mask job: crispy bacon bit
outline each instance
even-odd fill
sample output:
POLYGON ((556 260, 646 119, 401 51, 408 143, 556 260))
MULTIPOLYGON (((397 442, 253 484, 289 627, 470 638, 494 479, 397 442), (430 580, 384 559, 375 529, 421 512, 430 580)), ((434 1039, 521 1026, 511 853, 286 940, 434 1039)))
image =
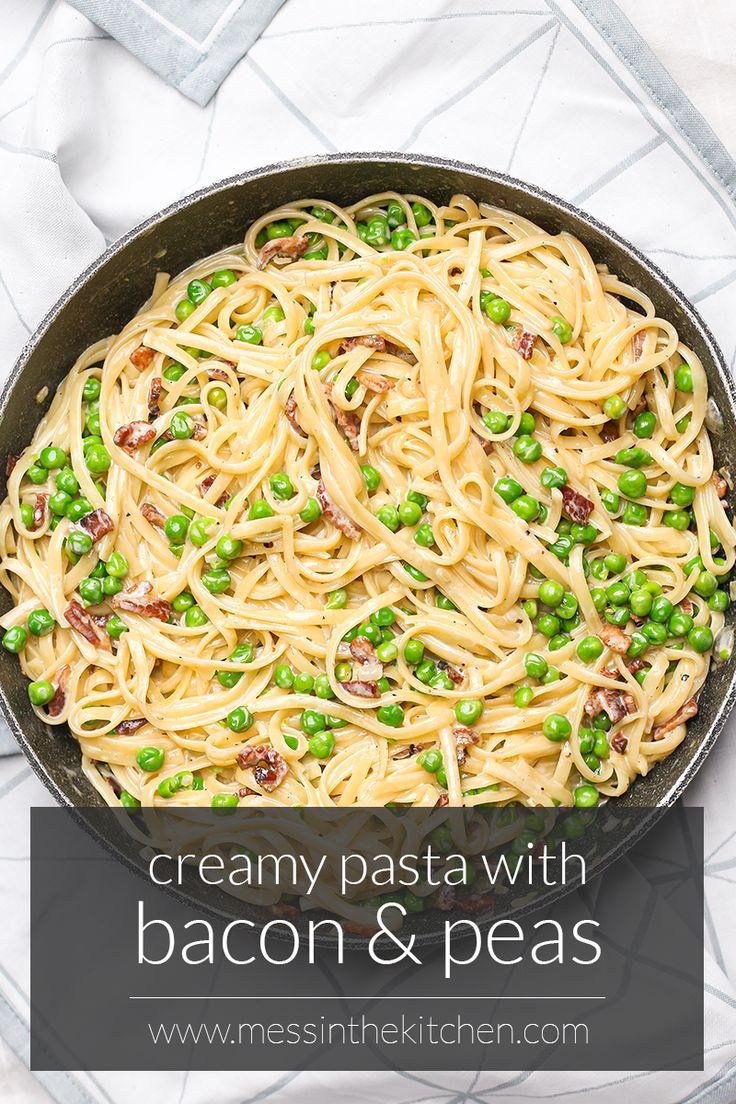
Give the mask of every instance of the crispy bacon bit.
POLYGON ((612 749, 621 754, 624 754, 628 747, 628 737, 620 732, 615 734, 610 741, 612 749))
POLYGON ((283 757, 273 748, 267 745, 260 745, 245 748, 237 757, 238 764, 244 768, 252 767, 255 782, 267 792, 271 792, 279 786, 288 772, 288 766, 283 757))
POLYGON ((686 597, 681 601, 680 605, 682 612, 690 616, 692 616, 694 612, 694 604, 690 598, 686 597))
POLYGON ((444 671, 455 685, 461 685, 464 679, 464 675, 460 669, 444 660, 441 659, 437 661, 437 666, 440 670, 444 671))
POLYGON ((148 413, 148 421, 152 422, 159 416, 160 412, 159 400, 161 395, 162 387, 162 381, 161 377, 154 377, 151 381, 149 388, 147 399, 148 413))
POLYGON ((48 704, 47 710, 49 717, 58 717, 63 711, 66 705, 67 691, 71 671, 69 665, 64 665, 59 670, 52 683, 55 689, 54 696, 48 704))
POLYGON ((512 346, 519 354, 523 359, 527 360, 531 358, 538 335, 527 330, 522 327, 518 327, 515 332, 512 341, 512 346))
POLYGON ((356 373, 356 379, 368 390, 374 393, 387 393, 395 387, 395 381, 384 376, 366 370, 361 368, 356 373))
POLYGON ((266 243, 259 251, 257 263, 258 270, 263 270, 273 257, 283 257, 294 260, 302 257, 308 248, 309 240, 306 234, 299 233, 289 237, 274 239, 266 243))
POLYGON ((360 420, 354 412, 344 410, 332 401, 332 383, 325 383, 325 391, 336 421, 338 425, 342 430, 350 446, 353 451, 358 451, 359 447, 360 425, 360 420))
POLYGON ((586 525, 594 506, 593 502, 576 490, 567 482, 562 488, 563 510, 572 521, 586 525))
POLYGON ((663 739, 671 733, 672 731, 692 718, 698 713, 698 705, 694 697, 686 702, 670 719, 656 726, 653 731, 652 736, 653 740, 657 741, 663 739))
POLYGON ((347 536, 350 540, 359 540, 361 530, 346 514, 329 499, 323 480, 320 477, 317 488, 317 498, 324 515, 330 520, 333 525, 347 536))
POLYGON ((493 443, 473 430, 473 435, 481 446, 486 455, 490 455, 494 447, 493 443))
POLYGON ((137 731, 149 723, 146 718, 129 718, 122 721, 117 725, 116 732, 120 735, 126 735, 137 731))
POLYGON ((443 884, 435 890, 431 896, 431 902, 434 907, 441 911, 451 911, 455 905, 456 893, 454 886, 446 884, 443 884))
POLYGON ((39 529, 44 523, 46 515, 46 506, 50 495, 44 493, 40 493, 35 496, 35 502, 33 512, 33 530, 39 529))
POLYGON ((478 743, 479 739, 479 735, 468 728, 464 726, 454 726, 452 730, 456 745, 456 753, 457 761, 460 766, 464 765, 467 757, 467 748, 478 743))
POLYGON ((636 711, 635 699, 628 692, 606 688, 599 688, 590 694, 583 709, 587 715, 593 717, 602 712, 606 713, 612 724, 616 724, 629 714, 636 711))
POLYGON ((152 503, 144 502, 140 508, 142 516, 151 524, 163 530, 166 521, 166 517, 162 511, 152 503))
POLYGON ((357 346, 361 346, 380 351, 386 351, 386 342, 384 338, 379 335, 373 334, 347 338, 342 341, 338 349, 338 353, 350 351, 357 346))
POLYGON ((198 488, 202 497, 204 498, 213 485, 217 478, 218 473, 212 472, 207 476, 198 484, 198 488))
POLYGON ((209 380, 220 381, 228 381, 229 377, 227 373, 224 369, 216 367, 207 368, 207 376, 209 380))
POLYGON ((113 596, 110 602, 114 609, 124 611, 159 620, 163 622, 168 621, 172 611, 171 604, 166 600, 152 596, 153 588, 151 582, 143 581, 132 585, 127 589, 113 596))
POLYGON ((443 792, 438 798, 434 806, 435 808, 446 807, 449 803, 449 798, 447 794, 443 792))
POLYGON ((9 453, 6 458, 6 463, 5 467, 6 475, 9 478, 13 471, 18 461, 18 456, 11 453, 9 453))
POLYGON ((375 698, 380 696, 380 692, 376 681, 350 681, 341 684, 348 693, 357 697, 370 698, 375 698))
POLYGON ((242 786, 237 790, 238 797, 242 798, 250 796, 258 796, 258 792, 247 786, 242 786))
POLYGON ((726 497, 728 490, 728 484, 725 478, 720 474, 716 472, 712 472, 711 481, 715 488, 719 499, 723 499, 726 497))
POLYGON ((143 371, 149 367, 153 360, 155 355, 155 350, 142 345, 131 354, 130 359, 133 364, 139 371, 143 371))
POLYGON ((71 628, 77 631, 90 643, 107 651, 111 651, 110 639, 103 627, 97 624, 95 619, 89 614, 77 600, 73 599, 65 611, 64 615, 71 628))
POLYGON ((619 436, 618 423, 614 421, 608 421, 602 425, 599 431, 602 440, 606 443, 610 443, 618 439, 619 436))
POLYGON ((125 451, 131 453, 146 444, 150 443, 156 436, 156 429, 147 422, 140 420, 120 426, 115 432, 113 438, 114 443, 125 451))
POLYGON ((377 657, 374 645, 365 637, 357 636, 349 645, 350 652, 353 657, 359 664, 376 663, 377 657))
POLYGON ((618 627, 614 625, 604 624, 597 634, 604 644, 613 651, 619 654, 626 654, 631 643, 631 637, 618 627))
POLYGON ((392 757, 393 760, 400 760, 412 757, 422 751, 422 746, 412 743, 410 743, 397 751, 392 757))
POLYGON ((195 420, 194 423, 192 438, 194 440, 203 440, 207 435, 206 427, 200 422, 195 420))
POLYGON ((92 537, 93 543, 96 543, 114 529, 114 523, 104 509, 99 508, 79 520, 79 525, 83 529, 92 537))
POLYGON ((295 397, 292 393, 287 400, 284 408, 284 412, 293 429, 302 437, 308 436, 304 432, 298 420, 297 407, 297 403, 295 397))
POLYGON ((640 330, 631 338, 631 349, 632 357, 634 362, 639 360, 643 352, 646 338, 646 330, 640 330))

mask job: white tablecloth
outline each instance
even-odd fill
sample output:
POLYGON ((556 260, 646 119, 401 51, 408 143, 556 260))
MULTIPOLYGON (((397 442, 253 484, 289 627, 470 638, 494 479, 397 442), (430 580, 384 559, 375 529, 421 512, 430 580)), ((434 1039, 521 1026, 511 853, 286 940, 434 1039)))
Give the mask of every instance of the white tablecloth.
MULTIPOLYGON (((0 373, 7 369, 40 318, 73 277, 113 239, 150 213, 211 180, 280 158, 339 149, 399 149, 452 156, 512 172, 579 203, 636 242, 680 284, 706 315, 732 366, 736 357, 736 315, 731 300, 736 271, 736 171, 727 151, 612 4, 601 0, 390 0, 290 0, 204 110, 184 99, 61 0, 26 0, 5 7, 0 54, 0 158, 4 190, 0 214, 0 373)), ((569 1099, 594 1104, 647 1101, 734 1101, 730 1072, 736 1064, 736 943, 733 939, 735 846, 732 810, 736 776, 732 723, 687 796, 706 808, 706 1069, 696 1074, 392 1074, 349 1077, 327 1074, 38 1075, 57 1100, 205 1104, 268 1099, 275 1104, 301 1099, 423 1101, 569 1099)), ((44 1090, 8 1058, 11 1049, 26 1056, 28 1008, 27 864, 29 806, 51 800, 17 755, 0 760, 0 1037, 0 1097, 4 1104, 45 1099, 44 1090)), ((732 45, 736 18, 726 0, 666 5, 676 21, 668 33, 662 0, 623 0, 662 58, 671 62, 731 149, 735 148, 732 98, 718 92, 733 86, 732 45)))

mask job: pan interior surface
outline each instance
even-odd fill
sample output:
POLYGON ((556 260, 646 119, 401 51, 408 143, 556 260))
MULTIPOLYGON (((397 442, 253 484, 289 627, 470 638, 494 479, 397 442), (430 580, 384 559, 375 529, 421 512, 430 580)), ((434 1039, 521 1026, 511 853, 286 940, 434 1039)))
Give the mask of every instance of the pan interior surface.
MULTIPOLYGON (((736 396, 717 345, 702 320, 672 283, 633 247, 588 216, 540 190, 506 176, 454 162, 392 154, 358 155, 346 154, 267 167, 215 185, 185 199, 151 219, 109 248, 58 302, 23 351, 0 398, 0 456, 18 452, 27 445, 50 400, 37 401, 45 387, 51 397, 80 354, 91 344, 121 329, 148 298, 157 272, 177 274, 199 259, 240 241, 247 224, 271 209, 299 197, 324 198, 345 206, 373 193, 391 190, 444 202, 457 192, 511 210, 553 232, 568 230, 585 244, 595 261, 642 290, 654 302, 659 316, 668 319, 705 365, 711 395, 723 417, 724 433, 712 437, 715 467, 736 466, 736 396)), ((71 737, 45 724, 28 705, 27 684, 13 655, 0 653, 0 705, 16 738, 38 774, 60 802, 76 806, 101 804, 101 799, 81 772, 79 746, 71 737)), ((631 787, 618 803, 651 807, 671 804, 683 791, 715 741, 734 701, 734 660, 710 669, 698 716, 689 723, 686 738, 677 750, 631 787)), ((9 608, 9 595, 2 591, 2 610, 9 608)))

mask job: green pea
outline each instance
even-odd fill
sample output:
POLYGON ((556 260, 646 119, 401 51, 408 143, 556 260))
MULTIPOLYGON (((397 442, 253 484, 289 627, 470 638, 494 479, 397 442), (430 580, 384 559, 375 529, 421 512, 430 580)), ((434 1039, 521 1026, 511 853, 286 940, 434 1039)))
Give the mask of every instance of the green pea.
POLYGON ((178 382, 186 372, 186 368, 181 364, 177 362, 173 362, 163 371, 163 376, 167 381, 174 382, 178 382))
POLYGON ((595 735, 592 730, 581 728, 579 732, 579 747, 581 755, 585 756, 589 754, 593 751, 595 740, 595 735))
POLYGON ((276 667, 274 674, 274 680, 277 686, 283 689, 291 689, 294 685, 295 675, 292 669, 286 664, 281 664, 276 667))
POLYGON ((607 568, 614 574, 621 574, 625 569, 627 565, 627 561, 625 556, 621 554, 610 552, 604 558, 604 562, 607 568))
POLYGON ((505 476, 496 481, 494 488, 495 492, 509 505, 523 494, 523 486, 511 477, 505 476))
POLYGON ((85 451, 85 463, 89 471, 96 474, 103 473, 109 469, 111 462, 111 458, 109 453, 105 446, 100 444, 92 446, 85 451))
POLYGON ((522 602, 522 608, 525 614, 533 621, 538 615, 538 603, 533 599, 527 599, 522 602))
POLYGON ((324 731, 327 726, 325 715, 320 712, 311 709, 307 709, 302 712, 300 716, 300 726, 303 732, 308 736, 312 736, 324 731))
POLYGON ((179 322, 183 322, 192 314, 195 309, 195 304, 188 299, 182 299, 177 305, 175 309, 175 314, 176 318, 179 322))
POLYGON ((251 712, 245 707, 237 707, 228 713, 226 720, 227 727, 233 732, 238 733, 245 731, 251 728, 254 722, 251 712))
POLYGON ((48 501, 49 509, 53 514, 59 517, 64 516, 69 505, 72 501, 70 495, 62 491, 57 491, 55 494, 51 495, 48 501))
POLYGON ((652 438, 656 425, 657 419, 655 414, 650 411, 642 411, 635 419, 633 429, 636 436, 641 439, 652 438))
MULTIPOLYGON (((189 520, 186 516, 174 514, 167 519, 164 526, 164 530, 165 534, 169 540, 175 543, 181 543, 186 537, 189 527, 189 520)), ((108 564, 108 573, 110 573, 109 568, 108 564)))
POLYGON ((214 519, 208 518, 203 518, 194 520, 189 526, 188 535, 191 543, 197 547, 202 547, 209 539, 207 529, 215 523, 214 519))
POLYGON ((645 634, 636 629, 631 635, 631 642, 627 651, 627 655, 632 658, 638 657, 646 651, 650 643, 645 634))
POLYGON ((331 358, 329 354, 326 350, 320 350, 313 358, 311 366, 313 370, 318 371, 323 370, 330 362, 331 358))
POLYGON ((103 593, 108 596, 112 596, 120 592, 123 588, 123 583, 121 579, 106 575, 102 580, 103 593))
POLYGON ((57 473, 55 480, 58 491, 64 493, 69 496, 73 496, 77 494, 79 490, 79 483, 72 469, 70 468, 64 468, 57 473))
POLYGON ((668 634, 668 630, 665 625, 650 620, 641 626, 641 633, 650 644, 658 645, 662 644, 666 641, 668 634))
POLYGON ((381 723, 390 727, 398 728, 403 724, 404 718, 404 710, 399 704, 392 704, 379 707, 376 714, 377 720, 381 723))
POLYGON ((405 501, 399 505, 398 510, 399 519, 403 525, 411 527, 417 524, 421 518, 422 514, 421 508, 417 503, 410 501, 405 501))
POLYGON ((577 785, 573 793, 573 797, 574 805, 579 808, 592 808, 599 804, 600 797, 599 792, 596 786, 589 783, 577 785))
POLYGON ((294 691, 303 694, 310 694, 313 692, 315 683, 314 677, 306 672, 300 672, 295 675, 294 680, 294 691))
POLYGON ((347 590, 343 589, 339 589, 329 593, 325 605, 327 609, 343 609, 347 603, 348 595, 347 590))
POLYGON ((429 498, 425 495, 415 490, 409 490, 406 495, 406 500, 418 504, 423 512, 427 507, 429 503, 429 498))
POLYGON ((212 285, 206 281, 198 279, 191 280, 187 287, 187 294, 190 302, 196 306, 203 302, 212 292, 212 285))
POLYGON ((554 651, 562 649, 570 642, 571 638, 567 632, 562 632, 554 635, 549 641, 548 647, 550 651, 554 651))
POLYGON ((210 279, 211 288, 228 287, 237 282, 237 276, 231 269, 223 269, 215 272, 210 279))
POLYGON ((545 675, 548 669, 548 665, 544 657, 537 653, 530 652, 526 654, 523 661, 526 673, 530 677, 540 679, 545 675))
POLYGON ((267 324, 275 324, 285 319, 285 315, 283 310, 279 305, 275 305, 268 308, 264 313, 262 319, 262 323, 267 324))
POLYGON ((634 502, 626 502, 621 517, 622 522, 625 524, 640 526, 646 524, 648 514, 647 509, 644 505, 634 502))
POLYGON ((604 560, 593 560, 590 564, 590 575, 595 579, 599 581, 606 581, 608 578, 610 573, 608 568, 605 564, 604 560))
POLYGON ((625 606, 608 610, 605 615, 607 621, 611 624, 621 627, 626 626, 630 618, 630 610, 625 606))
POLYGON ((652 620, 659 623, 664 623, 668 621, 672 614, 673 606, 671 602, 664 596, 660 595, 654 597, 649 615, 652 620))
POLYGON ((551 330, 563 345, 567 344, 572 340, 573 332, 571 325, 565 319, 560 316, 554 316, 551 320, 551 330))
POLYGON ((713 645, 713 634, 710 628, 706 626, 695 626, 687 633, 687 639, 688 643, 696 653, 702 654, 710 650, 713 645))
POLYGON ((329 678, 327 674, 320 674, 315 678, 314 692, 317 697, 324 699, 330 699, 336 697, 332 689, 329 678))
POLYGON ((195 604, 193 596, 187 591, 182 591, 178 596, 173 599, 172 604, 173 609, 177 612, 182 613, 189 609, 195 604))
POLYGON ((483 415, 482 420, 492 434, 502 434, 507 430, 510 422, 509 415, 499 410, 489 410, 483 415))
POLYGON ((235 339, 240 342, 255 345, 262 345, 263 335, 261 329, 255 325, 247 324, 237 325, 235 339))
POLYGON ((309 497, 303 509, 298 513, 301 520, 308 524, 317 520, 321 515, 322 511, 317 498, 309 497))
POLYGON ((565 592, 562 584, 554 580, 546 580, 540 584, 539 591, 539 599, 546 605, 552 608, 556 607, 562 602, 565 592))
POLYGON ((60 448, 53 446, 47 446, 41 452, 39 458, 39 462, 42 467, 48 470, 63 468, 68 464, 68 459, 66 453, 60 448))
POLYGON ((410 576, 413 579, 417 582, 424 582, 428 581, 428 577, 418 569, 410 564, 404 563, 403 565, 404 569, 410 576))
POLYGON ((439 749, 432 748, 427 750, 418 757, 417 762, 423 769, 431 773, 436 773, 443 765, 443 756, 439 749))
POLYGON ((85 381, 83 388, 83 399, 89 402, 99 400, 101 389, 101 381, 97 377, 91 376, 85 381))
POLYGON ((33 464, 28 469, 26 473, 30 481, 36 485, 39 485, 46 482, 48 475, 47 470, 38 464, 33 464))
POLYGON ((524 494, 511 503, 511 508, 513 512, 523 520, 529 522, 534 521, 538 516, 540 512, 540 503, 530 495, 524 494))
POLYGON ((215 546, 215 552, 221 559, 229 561, 236 558, 242 553, 243 545, 242 541, 229 535, 223 535, 218 540, 215 546))
POLYGON ((72 530, 68 535, 66 539, 66 546, 67 552, 71 555, 79 558, 90 552, 93 546, 93 542, 91 536, 85 532, 76 530, 72 530))
POLYGON ((78 589, 83 601, 88 605, 95 605, 101 603, 103 596, 103 589, 102 580, 89 577, 80 581, 78 589))
POLYGON ((509 319, 511 312, 511 307, 509 303, 501 297, 492 297, 486 304, 484 308, 485 312, 491 321, 497 324, 505 324, 509 319))
POLYGON ((689 527, 691 518, 689 513, 686 510, 680 509, 665 512, 662 519, 663 523, 669 527, 679 531, 684 531, 689 527))
POLYGON ((601 490, 600 495, 602 504, 609 514, 616 514, 620 508, 620 498, 618 494, 606 488, 601 490))
POLYGON ((188 628, 198 628, 203 626, 209 622, 207 614, 197 605, 193 605, 184 612, 184 625, 188 628))
POLYGON ((114 614, 108 618, 105 628, 108 634, 114 639, 119 639, 125 631, 129 631, 127 626, 120 617, 114 614))
POLYGON ((27 529, 32 529, 34 526, 34 507, 29 503, 22 503, 20 506, 20 516, 22 525, 27 529))
POLYGON ((634 446, 620 450, 615 457, 616 463, 626 467, 635 468, 639 468, 647 466, 652 463, 652 458, 650 453, 646 450, 638 446, 634 446))
POLYGON ((566 561, 573 546, 574 541, 571 536, 563 535, 548 548, 559 560, 566 561))
POLYGON ((534 692, 532 688, 527 686, 521 686, 514 692, 514 703, 517 708, 527 708, 531 703, 534 696, 534 692))
POLYGON ((600 612, 605 608, 607 600, 605 590, 599 586, 591 590, 591 597, 594 605, 597 611, 600 612))
POLYGON ((483 701, 479 699, 461 699, 455 705, 455 717, 459 724, 467 726, 471 726, 479 720, 483 713, 484 705, 483 701))
POLYGON ((689 426, 691 418, 690 413, 676 422, 676 429, 679 434, 684 434, 689 426))
POLYGON ((178 440, 182 440, 191 438, 194 432, 194 423, 190 416, 182 412, 176 412, 171 419, 169 428, 173 437, 178 440))
POLYGON ((407 663, 414 665, 419 664, 423 659, 425 651, 425 645, 419 640, 409 638, 404 647, 403 656, 407 663))
POLYGON ((631 592, 630 607, 632 613, 636 616, 645 617, 650 613, 653 603, 653 597, 647 590, 642 589, 631 592))
POLYGON ((213 796, 211 802, 211 808, 215 811, 216 815, 232 815, 235 809, 239 804, 239 797, 237 793, 220 792, 213 796))
POLYGON ((378 510, 376 514, 377 519, 391 531, 395 533, 400 528, 401 522, 399 511, 394 507, 389 505, 385 505, 378 510))
POLYGON ((571 724, 567 717, 557 713, 552 713, 547 716, 544 721, 542 727, 543 733, 550 741, 559 742, 568 738, 572 730, 571 724))
POLYGON ((249 510, 248 517, 249 520, 258 520, 266 518, 270 518, 274 516, 274 512, 268 502, 262 499, 254 501, 249 510))
POLYGON ((604 650, 604 646, 601 640, 597 636, 591 635, 585 637, 578 643, 576 651, 578 656, 582 662, 588 663, 593 662, 600 657, 604 650))
POLYGON ((560 630, 560 623, 559 618, 551 614, 544 614, 537 620, 537 629, 544 635, 551 638, 558 634, 560 630))
POLYGON ((432 547, 435 543, 435 539, 431 525, 428 521, 419 526, 414 536, 415 542, 423 547, 432 547))
POLYGON ((515 456, 524 463, 532 463, 540 459, 542 452, 542 446, 540 442, 531 436, 523 435, 516 438, 513 448, 515 456))
POLYGON ((543 471, 540 478, 541 483, 544 487, 561 489, 568 481, 568 477, 566 471, 560 466, 554 467, 546 467, 543 471))
POLYGON ((5 631, 2 637, 2 645, 5 650, 13 654, 18 654, 25 648, 28 638, 28 634, 25 628, 19 625, 10 628, 5 631))
POLYGON ((700 596, 704 598, 708 598, 715 593, 718 585, 717 578, 710 572, 705 570, 700 572, 693 586, 693 590, 700 596))
POLYGON ((231 585, 232 580, 229 572, 224 568, 215 568, 202 574, 202 584, 208 592, 214 595, 220 594, 226 592, 231 585))
POLYGON ((28 694, 31 704, 41 707, 49 703, 55 695, 55 689, 52 683, 47 680, 37 680, 29 683, 28 688, 28 694))
POLYGON ((138 749, 136 756, 136 761, 141 770, 151 773, 160 770, 163 765, 165 757, 165 753, 163 749, 156 747, 151 746, 138 749))
POLYGON ((718 589, 708 598, 708 605, 709 609, 715 612, 725 612, 729 605, 729 595, 727 591, 718 589))
POLYGON ((693 391, 693 380, 691 367, 683 362, 675 371, 675 384, 677 389, 682 392, 689 393, 693 391))
POLYGON ((648 485, 647 479, 643 472, 635 469, 627 469, 618 477, 617 484, 621 493, 630 498, 637 499, 646 494, 648 485))
POLYGON ((380 475, 376 469, 369 464, 361 465, 361 471, 366 489, 368 493, 372 493, 376 491, 380 485, 381 481, 380 475))
POLYGON ((317 759, 327 759, 332 753, 335 746, 335 735, 330 731, 316 733, 308 741, 309 752, 317 759))
POLYGON ((609 419, 614 420, 619 420, 626 412, 628 408, 626 403, 622 396, 615 394, 610 396, 604 401, 603 408, 604 412, 609 419))
POLYGON ((377 215, 370 218, 366 226, 365 237, 366 242, 374 247, 387 245, 390 239, 390 232, 388 220, 382 215, 377 215))
POLYGON ((547 685, 560 680, 561 676, 559 670, 551 665, 546 673, 542 676, 540 680, 543 685, 547 685))
POLYGON ((140 801, 124 789, 120 794, 120 803, 123 808, 136 809, 141 807, 140 801))
POLYGON ((440 592, 437 592, 435 598, 435 604, 437 608, 447 611, 456 611, 457 607, 452 600, 440 592))
POLYGON ((611 605, 616 606, 623 606, 629 603, 630 591, 627 584, 622 580, 611 584, 606 589, 606 596, 611 605))
POLYGON ((207 400, 212 407, 221 411, 225 409, 227 405, 227 393, 225 389, 221 387, 213 387, 208 391, 207 400))
POLYGON ((394 231, 391 236, 391 245, 396 250, 403 250, 409 247, 417 238, 416 234, 408 227, 404 227, 394 231))

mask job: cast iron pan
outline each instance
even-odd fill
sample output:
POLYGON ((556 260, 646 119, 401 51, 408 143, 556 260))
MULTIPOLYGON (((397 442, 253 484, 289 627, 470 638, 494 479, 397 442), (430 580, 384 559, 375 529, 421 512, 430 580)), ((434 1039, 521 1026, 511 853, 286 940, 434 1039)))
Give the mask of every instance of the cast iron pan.
MULTIPOLYGON (((542 190, 508 176, 458 162, 405 154, 337 154, 293 161, 254 170, 210 186, 170 206, 117 241, 80 276, 56 304, 24 348, 0 396, 0 458, 26 447, 55 390, 86 346, 121 329, 148 298, 156 272, 163 270, 175 275, 195 261, 241 240, 247 224, 273 207, 300 197, 327 198, 344 205, 385 189, 425 195, 441 203, 457 192, 510 209, 552 231, 569 230, 585 243, 596 262, 607 264, 612 272, 647 292, 661 316, 673 322, 684 342, 695 350, 706 368, 711 393, 722 413, 725 432, 713 441, 717 467, 728 462, 736 471, 736 391, 711 332, 693 307, 662 272, 629 243, 582 211, 542 190), (35 396, 46 386, 50 397, 39 406, 35 396)), ((60 803, 73 806, 100 806, 102 801, 81 773, 79 745, 62 729, 45 725, 28 706, 27 683, 14 656, 3 651, 0 655, 0 707, 19 744, 37 774, 60 803)), ((620 801, 630 805, 665 808, 681 795, 716 740, 734 703, 736 662, 732 660, 709 674, 697 717, 689 723, 687 738, 672 756, 636 782, 620 801)), ((6 611, 10 600, 3 590, 0 605, 6 611)))

